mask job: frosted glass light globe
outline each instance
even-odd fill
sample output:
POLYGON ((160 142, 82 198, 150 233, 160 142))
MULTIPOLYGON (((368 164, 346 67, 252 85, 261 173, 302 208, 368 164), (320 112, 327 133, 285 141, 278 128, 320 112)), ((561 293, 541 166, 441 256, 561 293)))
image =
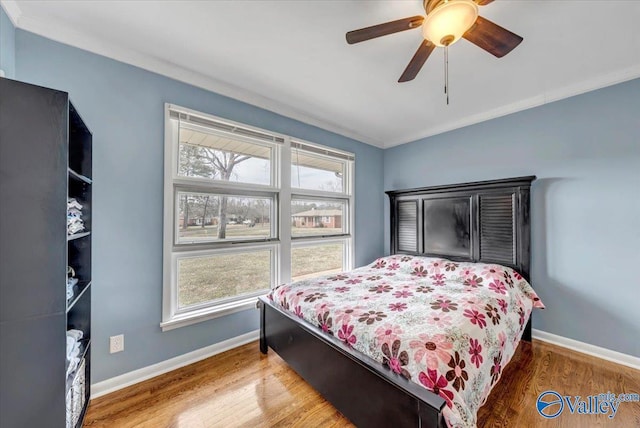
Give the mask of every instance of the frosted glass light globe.
POLYGON ((478 16, 478 6, 473 0, 451 0, 438 6, 428 14, 422 25, 423 33, 424 38, 441 47, 451 45, 460 39, 463 35, 475 22, 478 16))

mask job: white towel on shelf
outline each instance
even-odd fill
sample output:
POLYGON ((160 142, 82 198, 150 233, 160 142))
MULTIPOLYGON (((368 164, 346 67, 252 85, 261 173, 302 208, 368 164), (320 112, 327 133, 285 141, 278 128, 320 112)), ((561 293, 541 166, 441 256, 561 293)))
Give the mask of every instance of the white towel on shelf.
POLYGON ((79 346, 77 346, 73 348, 67 356, 67 360, 70 362, 74 360, 74 359, 78 359, 78 358, 80 354, 80 350, 79 346))
POLYGON ((69 365, 67 369, 66 375, 67 377, 73 373, 77 368, 80 361, 80 358, 76 356, 71 360, 69 361, 69 365))
POLYGON ((69 360, 75 348, 78 348, 78 342, 72 337, 67 336, 66 341, 67 339, 66 346, 66 350, 67 360, 69 360))
POLYGON ((71 277, 67 279, 67 283, 66 290, 67 300, 68 300, 72 298, 74 294, 73 287, 78 283, 78 279, 73 277, 71 277))
POLYGON ((68 198, 67 207, 67 224, 68 234, 71 235, 80 232, 84 230, 84 223, 82 219, 82 211, 81 213, 82 205, 74 198, 68 198))
POLYGON ((82 212, 79 210, 75 208, 69 208, 67 211, 67 216, 70 218, 79 218, 82 216, 82 212))
POLYGON ((81 232, 81 231, 85 230, 83 221, 79 219, 76 219, 71 221, 70 222, 68 218, 68 226, 67 224, 68 234, 70 235, 81 232))
POLYGON ((66 332, 68 337, 73 337, 76 341, 80 341, 83 337, 83 333, 81 330, 75 329, 71 329, 66 332))
POLYGON ((68 198, 67 205, 68 209, 74 208, 78 210, 80 210, 82 209, 82 205, 74 198, 68 198))
MULTIPOLYGON (((72 367, 74 360, 78 360, 80 353, 80 341, 83 337, 83 331, 76 329, 71 329, 66 332, 67 340, 67 359, 70 363, 69 362, 69 367, 73 369, 67 371, 67 374, 71 373, 76 367, 72 367)), ((79 361, 75 361, 76 366, 79 361)))

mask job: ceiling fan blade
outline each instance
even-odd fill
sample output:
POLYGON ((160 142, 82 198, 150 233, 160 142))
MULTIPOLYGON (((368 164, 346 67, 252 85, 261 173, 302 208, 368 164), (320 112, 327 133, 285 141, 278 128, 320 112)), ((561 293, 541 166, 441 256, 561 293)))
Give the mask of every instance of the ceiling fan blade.
POLYGON ((501 58, 510 52, 522 42, 523 38, 500 26, 480 16, 479 16, 474 24, 462 37, 497 57, 501 58))
POLYGON ((414 16, 381 24, 356 30, 346 33, 346 39, 349 44, 357 43, 379 37, 407 30, 419 27, 425 18, 421 16, 414 16))
POLYGON ((425 38, 411 60, 398 81, 400 83, 409 81, 414 79, 417 75, 436 46, 425 38))
POLYGON ((473 0, 480 6, 484 6, 489 4, 493 2, 495 0, 473 0))

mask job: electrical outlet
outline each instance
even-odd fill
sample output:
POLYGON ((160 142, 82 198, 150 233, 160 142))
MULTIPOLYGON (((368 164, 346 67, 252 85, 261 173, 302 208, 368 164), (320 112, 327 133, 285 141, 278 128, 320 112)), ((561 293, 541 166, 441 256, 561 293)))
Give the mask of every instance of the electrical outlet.
POLYGON ((122 333, 121 335, 113 336, 110 337, 110 353, 115 353, 119 352, 124 351, 124 336, 122 333))

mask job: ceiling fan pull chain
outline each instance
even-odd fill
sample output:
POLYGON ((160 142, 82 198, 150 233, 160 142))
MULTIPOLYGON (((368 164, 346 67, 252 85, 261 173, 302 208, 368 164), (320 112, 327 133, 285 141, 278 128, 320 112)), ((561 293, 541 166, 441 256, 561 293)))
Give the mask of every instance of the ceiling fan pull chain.
POLYGON ((449 81, 448 70, 449 66, 448 61, 448 46, 444 46, 445 77, 445 81, 444 92, 446 96, 446 102, 448 106, 449 104, 449 81))

